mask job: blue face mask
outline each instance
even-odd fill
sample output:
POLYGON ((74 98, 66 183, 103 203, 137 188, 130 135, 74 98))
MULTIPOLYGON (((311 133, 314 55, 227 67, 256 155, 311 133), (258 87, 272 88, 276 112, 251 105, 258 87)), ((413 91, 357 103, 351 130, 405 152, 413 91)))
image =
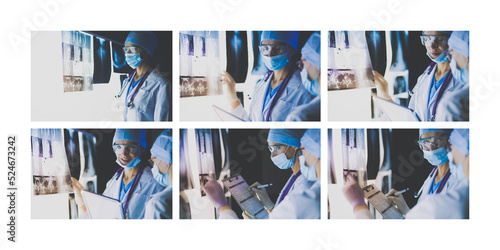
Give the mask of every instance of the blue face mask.
POLYGON ((158 183, 164 187, 168 187, 170 184, 170 177, 167 168, 167 170, 164 175, 159 171, 158 166, 155 164, 152 169, 152 173, 154 178, 158 183))
POLYGON ((280 154, 271 158, 274 164, 279 168, 283 170, 284 169, 288 169, 292 167, 294 165, 295 161, 295 152, 291 159, 288 159, 284 152, 280 154))
POLYGON ((449 160, 449 166, 451 174, 456 178, 459 182, 465 179, 465 173, 463 165, 463 160, 461 163, 457 164, 454 163, 453 155, 452 151, 448 152, 447 156, 449 160))
POLYGON ((141 59, 140 54, 141 53, 137 53, 133 54, 125 54, 127 64, 132 68, 135 69, 141 64, 143 60, 141 59))
POLYGON ((319 84, 317 76, 313 81, 312 81, 308 79, 308 73, 306 68, 305 68, 300 72, 301 76, 302 82, 304 86, 312 95, 317 96, 319 95, 319 84))
POLYGON ((464 85, 469 83, 469 73, 467 67, 462 68, 461 70, 457 68, 456 60, 452 59, 450 63, 450 69, 454 79, 464 85))
POLYGON ((139 157, 136 157, 126 165, 121 164, 121 163, 117 158, 116 163, 123 168, 127 169, 131 169, 136 167, 140 162, 141 160, 140 161, 139 157))
POLYGON ((285 67, 289 61, 288 59, 288 55, 287 53, 283 53, 285 54, 270 57, 268 56, 262 56, 262 59, 269 70, 276 71, 281 69, 285 67))
POLYGON ((317 181, 316 168, 313 163, 313 166, 307 166, 305 162, 305 157, 306 156, 303 155, 299 156, 299 161, 301 174, 309 181, 317 181))
POLYGON ((435 166, 438 166, 443 164, 448 161, 447 151, 446 151, 445 147, 441 147, 437 149, 430 151, 423 151, 424 154, 424 158, 428 160, 429 163, 435 166))
POLYGON ((448 61, 448 57, 446 56, 448 49, 446 50, 437 57, 433 59, 429 53, 427 51, 427 55, 433 62, 438 63, 443 63, 447 61, 448 61))

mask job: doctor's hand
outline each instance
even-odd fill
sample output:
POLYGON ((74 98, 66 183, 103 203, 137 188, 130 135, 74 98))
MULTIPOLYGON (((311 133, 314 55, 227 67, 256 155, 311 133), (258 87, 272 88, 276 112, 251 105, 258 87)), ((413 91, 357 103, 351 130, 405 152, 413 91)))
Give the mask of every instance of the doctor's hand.
POLYGON ((343 192, 345 197, 349 202, 353 208, 353 210, 356 210, 356 208, 367 208, 366 204, 364 200, 364 196, 363 191, 358 183, 352 175, 348 174, 347 174, 346 178, 347 177, 348 181, 344 186, 342 189, 343 192), (365 207, 360 207, 363 206, 365 207))
POLYGON ((393 189, 391 189, 387 194, 386 196, 392 203, 396 205, 397 208, 404 216, 410 209, 407 205, 402 194, 396 195, 398 196, 393 196, 394 193, 398 192, 397 190, 393 189))
POLYGON ((81 192, 83 190, 85 190, 83 186, 79 181, 72 177, 71 178, 72 184, 75 196, 75 201, 76 203, 80 208, 83 212, 86 212, 86 209, 81 192))
POLYGON ((221 75, 221 82, 227 86, 227 96, 228 100, 232 103, 240 100, 237 98, 236 89, 236 83, 232 76, 226 71, 224 71, 221 75))
POLYGON ((250 189, 251 191, 257 198, 262 204, 267 211, 269 212, 274 208, 274 204, 269 197, 265 188, 255 188, 260 185, 262 185, 258 182, 256 182, 250 186, 250 189))
POLYGON ((213 204, 218 210, 222 207, 229 207, 223 190, 221 186, 217 181, 210 177, 206 177, 209 181, 205 184, 204 189, 203 189, 213 204))
POLYGON ((376 85, 377 91, 377 96, 384 99, 391 101, 393 101, 390 96, 388 90, 389 85, 385 78, 379 73, 377 71, 373 71, 374 77, 374 81, 376 85))

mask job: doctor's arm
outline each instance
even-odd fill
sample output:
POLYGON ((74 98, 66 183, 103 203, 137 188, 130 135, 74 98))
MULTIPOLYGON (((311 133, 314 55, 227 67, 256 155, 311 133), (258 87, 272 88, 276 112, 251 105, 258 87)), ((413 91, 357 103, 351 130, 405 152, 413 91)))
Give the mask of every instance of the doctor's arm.
POLYGON ((224 191, 219 183, 215 180, 213 178, 207 177, 208 181, 205 185, 204 190, 207 195, 219 213, 219 219, 238 219, 236 214, 229 206, 225 197, 224 191))
POLYGON ((345 197, 349 202, 353 208, 353 212, 356 219, 373 219, 364 200, 364 196, 363 191, 356 180, 349 174, 347 176, 348 181, 342 189, 345 197))
POLYGON ((166 83, 159 88, 157 93, 155 106, 154 115, 154 121, 167 121, 167 117, 168 117, 171 105, 171 94, 169 98, 169 96, 167 92, 167 88, 166 84, 170 83, 166 83))
POLYGON ((374 80, 377 90, 377 96, 379 97, 387 100, 393 102, 393 101, 389 94, 388 89, 389 85, 385 78, 379 73, 377 71, 373 71, 374 76, 374 80))
POLYGON ((77 180, 75 178, 71 177, 73 189, 75 194, 75 200, 80 209, 85 213, 87 211, 86 208, 85 203, 84 205, 83 198, 81 192, 84 188, 82 184, 77 180))

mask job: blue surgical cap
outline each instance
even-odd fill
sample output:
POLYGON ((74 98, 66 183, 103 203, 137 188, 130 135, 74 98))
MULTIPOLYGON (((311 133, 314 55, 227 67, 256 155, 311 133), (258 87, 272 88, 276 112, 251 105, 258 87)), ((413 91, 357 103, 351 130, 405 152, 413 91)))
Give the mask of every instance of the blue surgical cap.
POLYGON ((301 141, 301 145, 307 150, 313 154, 316 158, 320 159, 321 152, 320 141, 320 129, 308 129, 302 137, 300 141, 301 141))
MULTIPOLYGON (((443 33, 449 36, 452 34, 452 31, 436 31, 439 32, 443 33)), ((423 30, 422 35, 425 35, 425 31, 424 32, 423 30)))
POLYGON ((300 148, 300 139, 303 135, 305 131, 305 129, 270 129, 267 141, 269 142, 273 142, 280 143, 298 148, 300 148))
POLYGON ((453 31, 453 32, 448 40, 448 44, 451 49, 458 52, 459 53, 466 57, 469 57, 469 31, 453 31))
POLYGON ((153 53, 156 48, 158 44, 158 41, 156 36, 153 32, 149 31, 131 31, 125 41, 125 43, 132 43, 141 47, 149 52, 152 57, 153 53))
POLYGON ((299 33, 298 31, 263 31, 261 37, 261 42, 264 40, 274 40, 282 42, 287 44, 293 47, 297 50, 297 45, 298 41, 299 33))
POLYGON ((301 50, 301 53, 303 57, 315 67, 320 70, 321 68, 320 64, 321 64, 320 56, 321 52, 320 47, 321 49, 320 42, 321 38, 320 36, 320 32, 314 32, 309 38, 301 50))
POLYGON ((469 129, 454 129, 450 136, 450 143, 462 153, 465 155, 469 155, 469 129))
POLYGON ((150 151, 152 155, 169 164, 172 164, 172 136, 170 131, 169 130, 165 130, 158 136, 153 145, 150 151))
POLYGON ((431 132, 437 132, 445 134, 449 136, 452 131, 452 129, 432 129, 424 128, 419 130, 419 138, 421 138, 421 137, 424 133, 431 132))
POLYGON ((116 129, 113 139, 113 145, 116 141, 123 140, 127 140, 135 142, 143 146, 143 148, 146 148, 146 146, 145 131, 142 129, 116 129))

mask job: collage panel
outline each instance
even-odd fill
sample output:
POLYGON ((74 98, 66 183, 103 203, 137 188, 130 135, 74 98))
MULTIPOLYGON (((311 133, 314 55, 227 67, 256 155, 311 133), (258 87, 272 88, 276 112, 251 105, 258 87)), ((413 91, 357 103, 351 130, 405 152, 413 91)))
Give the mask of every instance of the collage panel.
POLYGON ((31 45, 32 50, 31 113, 31 121, 172 121, 172 31, 40 31, 33 37, 31 45))
POLYGON ((172 146, 172 129, 61 129, 47 128, 45 129, 31 129, 31 152, 32 174, 31 219, 172 219, 172 146))
POLYGON ((329 156, 328 183, 329 219, 469 219, 469 129, 357 129, 328 129, 328 152, 329 156))
POLYGON ((320 129, 180 129, 180 219, 320 219, 320 192, 321 162, 320 129))
POLYGON ((285 121, 320 121, 320 75, 321 71, 320 48, 320 31, 179 31, 179 55, 180 121, 231 121, 235 122, 250 121, 280 122, 285 121))
POLYGON ((328 31, 328 77, 327 81, 328 89, 328 121, 405 121, 409 122, 428 121, 469 121, 469 31, 328 31))

